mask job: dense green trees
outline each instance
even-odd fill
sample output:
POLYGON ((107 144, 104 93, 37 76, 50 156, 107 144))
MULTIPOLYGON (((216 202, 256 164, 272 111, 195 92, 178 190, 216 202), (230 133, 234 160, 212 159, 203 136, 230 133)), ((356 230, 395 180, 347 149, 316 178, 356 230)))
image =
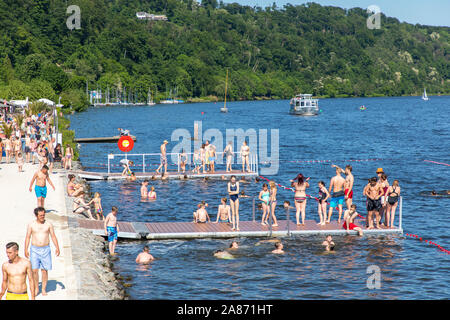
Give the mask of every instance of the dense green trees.
POLYGON ((125 1, 79 0, 77 4, 81 10, 81 29, 69 30, 66 25, 68 3, 62 0, 5 0, 0 3, 0 55, 0 98, 44 97, 56 100, 60 95, 64 104, 71 105, 78 111, 87 107, 86 82, 90 89, 109 89, 111 93, 133 90, 142 100, 146 99, 149 88, 160 99, 165 97, 167 89, 176 89, 181 98, 215 96, 223 100, 226 69, 229 69, 229 99, 287 98, 300 91, 328 97, 420 94, 425 86, 429 93, 450 93, 449 47, 449 28, 424 26, 401 23, 396 19, 382 16, 380 30, 369 30, 366 26, 367 12, 359 7, 347 10, 335 7, 325 7, 314 3, 278 8, 274 5, 266 8, 243 6, 236 3, 228 4, 215 0, 129 0, 125 1), (168 15, 169 21, 143 21, 136 18, 137 11, 168 15))

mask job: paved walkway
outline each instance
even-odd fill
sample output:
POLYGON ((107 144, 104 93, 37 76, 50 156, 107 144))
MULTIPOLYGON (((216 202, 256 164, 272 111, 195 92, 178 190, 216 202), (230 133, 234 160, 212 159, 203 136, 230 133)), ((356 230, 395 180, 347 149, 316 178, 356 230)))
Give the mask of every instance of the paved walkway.
MULTIPOLYGON (((0 227, 0 264, 7 260, 5 246, 8 242, 13 241, 19 243, 19 255, 24 258, 24 247, 27 224, 35 219, 33 211, 37 204, 34 191, 28 192, 29 184, 34 173, 38 169, 37 165, 25 164, 23 168, 26 172, 19 173, 16 163, 6 164, 4 162, 0 164, 0 214, 1 218, 0 227)), ((63 182, 63 173, 52 173, 50 178, 55 186, 55 192, 49 185, 45 204, 47 211, 46 217, 54 226, 60 249, 60 257, 54 255, 55 249, 51 241, 53 270, 49 271, 49 279, 47 287, 48 296, 44 297, 40 293, 35 299, 40 300, 61 300, 68 299, 73 300, 77 299, 77 287, 72 259, 72 252, 67 221, 63 182)))

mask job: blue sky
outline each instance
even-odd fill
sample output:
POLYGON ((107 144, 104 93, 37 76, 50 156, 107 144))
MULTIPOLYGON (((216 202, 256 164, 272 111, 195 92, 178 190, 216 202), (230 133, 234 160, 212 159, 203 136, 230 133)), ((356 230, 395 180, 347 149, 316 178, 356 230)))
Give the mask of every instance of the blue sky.
POLYGON ((236 2, 245 5, 265 7, 271 6, 274 1, 279 8, 288 2, 293 5, 311 2, 315 2, 324 5, 338 6, 346 9, 356 7, 366 8, 371 5, 376 5, 380 8, 382 13, 388 16, 397 18, 402 21, 414 24, 418 23, 420 24, 438 26, 450 26, 450 0, 311 0, 307 1, 297 0, 222 0, 226 3, 236 2))

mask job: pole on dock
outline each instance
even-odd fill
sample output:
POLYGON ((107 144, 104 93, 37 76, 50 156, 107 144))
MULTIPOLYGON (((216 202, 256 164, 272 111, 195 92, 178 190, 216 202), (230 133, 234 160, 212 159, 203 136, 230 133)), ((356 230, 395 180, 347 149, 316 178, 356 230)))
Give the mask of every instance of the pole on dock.
POLYGON ((143 171, 145 174, 145 154, 141 155, 143 156, 143 171))
POLYGON ((400 196, 400 202, 399 207, 400 205, 399 212, 399 229, 402 229, 402 196, 400 196))
POLYGON ((252 212, 253 222, 255 222, 255 197, 253 197, 252 200, 252 212))
POLYGON ((287 209, 286 207, 286 213, 287 227, 287 231, 289 238, 290 236, 290 217, 289 210, 290 212, 289 206, 287 209))
POLYGON ((269 204, 269 225, 270 235, 268 236, 272 237, 272 222, 273 224, 272 217, 272 201, 270 201, 269 204))

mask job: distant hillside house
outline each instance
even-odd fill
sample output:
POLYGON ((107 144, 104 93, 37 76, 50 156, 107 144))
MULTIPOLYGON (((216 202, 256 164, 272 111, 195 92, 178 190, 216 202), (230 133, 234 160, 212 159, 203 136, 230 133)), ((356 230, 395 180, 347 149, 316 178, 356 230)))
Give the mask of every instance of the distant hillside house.
POLYGON ((144 12, 137 12, 136 15, 138 19, 143 20, 163 21, 167 21, 168 20, 166 16, 164 15, 157 15, 151 14, 144 12))

